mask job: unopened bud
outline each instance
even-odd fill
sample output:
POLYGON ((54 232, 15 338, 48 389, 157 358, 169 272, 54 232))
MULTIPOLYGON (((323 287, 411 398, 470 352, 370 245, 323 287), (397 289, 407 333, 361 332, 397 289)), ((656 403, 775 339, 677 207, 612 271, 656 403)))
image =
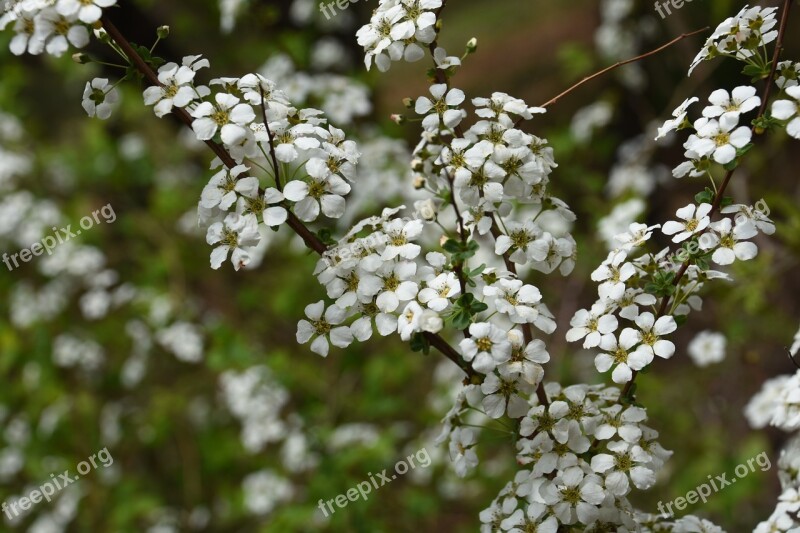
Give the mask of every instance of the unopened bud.
POLYGON ((450 238, 446 235, 442 235, 440 238, 439 243, 442 248, 449 239, 450 238))
POLYGON ((80 64, 84 64, 88 63, 92 60, 91 59, 87 54, 80 52, 72 55, 72 57, 73 61, 80 64))
POLYGON ((110 42, 110 38, 107 33, 105 29, 101 28, 96 28, 92 31, 97 39, 104 43, 106 43, 110 42))
POLYGON ((390 119, 394 122, 399 125, 405 123, 406 121, 404 115, 398 114, 392 114, 391 116, 390 114, 390 119))
POLYGON ((418 189, 422 189, 425 186, 426 182, 425 178, 421 175, 417 175, 414 179, 413 184, 414 188, 420 190, 418 189))
POLYGON ((157 35, 159 39, 164 39, 168 36, 170 31, 170 27, 167 25, 163 25, 157 28, 157 35))
POLYGON ((416 172, 421 171, 423 167, 423 163, 422 159, 417 157, 418 158, 413 158, 411 162, 411 169, 416 172))
POLYGON ((467 54, 471 54, 476 52, 477 48, 477 38, 474 37, 468 41, 466 46, 466 50, 467 54))
POLYGON ((403 105, 407 108, 410 109, 414 107, 414 101, 411 97, 407 97, 402 100, 403 105))
POLYGON ((424 220, 428 221, 432 221, 436 219, 437 215, 437 211, 436 206, 431 198, 425 200, 421 200, 414 202, 414 206, 418 217, 424 220))

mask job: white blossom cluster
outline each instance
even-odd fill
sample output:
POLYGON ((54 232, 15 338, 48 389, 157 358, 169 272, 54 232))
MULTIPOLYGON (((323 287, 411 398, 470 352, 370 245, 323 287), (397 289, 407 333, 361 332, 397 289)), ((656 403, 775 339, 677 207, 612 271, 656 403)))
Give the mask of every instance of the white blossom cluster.
POLYGON ((795 433, 781 451, 778 462, 779 470, 778 474, 782 491, 773 514, 754 529, 754 533, 782 532, 797 531, 800 526, 800 438, 796 433, 800 426, 800 370, 793 375, 782 375, 765 382, 760 390, 750 401, 744 410, 751 427, 758 429, 771 425, 786 431, 795 433))
POLYGON ((689 76, 696 66, 704 61, 723 56, 745 61, 750 60, 753 56, 760 55, 765 46, 777 38, 778 32, 775 28, 777 22, 776 17, 777 7, 763 8, 757 6, 751 7, 745 5, 738 14, 723 21, 715 30, 693 61, 689 70, 689 76))
POLYGON ((392 61, 403 60, 413 62, 421 60, 425 55, 425 50, 436 38, 437 11, 442 5, 442 0, 379 0, 379 5, 373 12, 370 22, 359 29, 356 35, 359 43, 365 50, 365 65, 369 69, 374 61, 380 71, 388 71, 392 61))
POLYGON ((12 53, 19 55, 26 53, 37 55, 45 52, 51 55, 58 57, 68 50, 70 45, 76 48, 83 48, 90 42, 89 28, 102 17, 102 10, 116 4, 118 0, 4 0, 3 5, 4 11, 0 18, 0 31, 13 22, 14 35, 9 45, 12 53))
MULTIPOLYGON (((558 383, 548 383, 544 388, 551 402, 546 406, 538 402, 535 396, 516 405, 512 418, 518 418, 517 462, 524 467, 501 491, 489 507, 480 513, 481 531, 537 531, 554 533, 565 527, 582 531, 695 531, 687 526, 700 520, 691 516, 672 522, 634 510, 627 498, 633 488, 648 489, 655 483, 656 475, 671 454, 657 443, 658 433, 645 425, 647 412, 641 407, 620 405, 620 390, 613 387, 578 385, 562 388, 558 383)), ((463 476, 479 464, 476 447, 479 433, 464 421, 473 409, 486 409, 486 397, 481 400, 483 386, 471 385, 465 388, 444 420, 445 427, 438 441, 446 441, 457 473, 463 476)))
MULTIPOLYGON (((245 266, 250 262, 250 253, 261 240, 259 225, 276 227, 286 222, 289 210, 305 223, 316 220, 321 214, 330 219, 340 218, 345 212, 345 196, 350 192, 357 162, 360 155, 354 142, 346 139, 343 131, 327 124, 322 111, 312 108, 296 109, 272 81, 259 74, 248 74, 240 78, 219 78, 211 80, 209 86, 194 84, 196 71, 209 65, 208 60, 195 55, 183 58, 183 66, 168 62, 159 69, 160 86, 148 87, 144 93, 145 104, 154 105, 156 116, 163 116, 175 107, 184 108, 193 117, 192 128, 199 141, 218 141, 238 164, 233 167, 222 167, 210 180, 203 190, 198 208, 200 223, 207 228, 206 242, 214 247, 211 256, 211 267, 217 269, 230 256, 235 270, 245 266), (256 166, 266 171, 272 186, 262 187, 261 181, 251 170, 256 166)), ((219 157, 211 168, 223 166, 219 157)))
MULTIPOLYGON (((722 218, 712 222, 712 203, 698 201, 676 210, 676 219, 654 226, 632 223, 627 231, 616 236, 617 245, 590 277, 599 284, 597 301, 588 309, 579 310, 572 319, 566 340, 573 342, 583 339, 584 349, 600 349, 594 360, 599 372, 611 371, 615 383, 626 383, 632 379, 633 373, 647 367, 656 356, 667 359, 675 353, 675 345, 665 338, 677 329, 676 317, 683 318, 693 309, 698 310, 703 305, 698 293, 708 279, 729 279, 727 274, 709 269, 709 261, 721 266, 755 258, 758 248, 751 240, 760 232, 772 234, 775 228, 764 209, 737 204, 724 206, 720 211, 722 218), (686 247, 683 254, 665 248, 656 254, 640 251, 657 230, 686 247), (691 257, 681 281, 674 289, 669 288, 684 264, 691 257), (671 306, 659 308, 660 299, 671 297, 671 306), (620 320, 626 321, 631 325, 620 328, 620 320)), ((686 117, 688 108, 697 98, 685 100, 659 131, 660 138, 670 131, 692 127, 695 131, 684 144, 689 161, 680 165, 673 173, 675 177, 708 175, 714 163, 725 165, 737 160, 751 140, 751 128, 738 125, 741 115, 757 108, 761 103, 754 87, 740 86, 729 92, 722 89, 713 92, 701 116, 691 127, 686 117)))

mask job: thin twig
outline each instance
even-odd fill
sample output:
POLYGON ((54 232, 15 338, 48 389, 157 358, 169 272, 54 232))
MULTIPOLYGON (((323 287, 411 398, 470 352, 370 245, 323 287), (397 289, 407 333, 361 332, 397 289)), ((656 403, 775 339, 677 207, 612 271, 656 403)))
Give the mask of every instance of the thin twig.
POLYGON ((654 55, 668 48, 678 42, 691 36, 707 31, 710 27, 706 27, 695 31, 683 34, 655 49, 641 55, 625 60, 618 62, 582 79, 582 80, 541 105, 540 107, 547 107, 555 103, 561 98, 588 82, 604 74, 622 66, 641 60, 654 55))
POLYGON ((262 88, 259 82, 259 90, 261 99, 260 101, 260 105, 264 122, 265 129, 268 135, 270 142, 270 155, 273 168, 275 175, 276 188, 281 192, 282 188, 280 177, 280 173, 273 141, 274 137, 269 126, 266 111, 266 106, 264 100, 264 96, 263 87, 262 88))

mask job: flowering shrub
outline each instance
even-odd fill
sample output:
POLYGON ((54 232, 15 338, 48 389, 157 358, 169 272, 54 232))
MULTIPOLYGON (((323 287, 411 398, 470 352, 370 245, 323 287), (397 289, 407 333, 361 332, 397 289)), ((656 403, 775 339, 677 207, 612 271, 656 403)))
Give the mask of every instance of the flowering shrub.
MULTIPOLYGON (((447 17, 445 0, 380 0, 369 21, 355 33, 367 67, 387 72, 394 63, 428 61, 428 90, 405 101, 406 115, 394 115, 395 123, 418 125, 418 141, 403 168, 389 170, 389 181, 406 181, 408 205, 387 206, 359 219, 377 162, 364 157, 370 142, 348 128, 370 110, 358 104, 344 110, 335 102, 310 103, 338 90, 357 99, 363 88, 334 78, 319 78, 300 91, 285 58, 270 60, 262 70, 233 77, 211 77, 212 63, 200 54, 167 61, 157 56, 157 45, 170 31, 162 26, 151 48, 130 42, 108 17, 114 0, 88 2, 20 0, 8 8, 1 25, 11 25, 11 53, 58 55, 87 46, 90 34, 116 54, 123 74, 116 80, 98 77, 87 83, 81 104, 91 118, 108 119, 119 102, 118 86, 124 81, 143 81, 142 101, 158 117, 176 116, 214 155, 197 203, 197 221, 205 236, 212 269, 258 270, 272 235, 293 232, 318 259, 313 273, 327 298, 308 302, 296 325, 296 341, 319 355, 392 335, 412 352, 439 352, 464 378, 453 402, 442 410, 442 428, 435 441, 447 450, 456 476, 465 477, 482 467, 480 433, 502 426, 517 464, 515 473, 475 518, 482 531, 722 531, 709 521, 690 515, 676 518, 642 512, 631 500, 654 485, 674 452, 664 448, 637 391, 637 376, 677 354, 675 333, 700 311, 707 286, 734 280, 726 266, 757 258, 756 237, 776 233, 768 207, 735 202, 727 193, 738 169, 761 136, 800 136, 798 66, 781 55, 792 3, 787 0, 781 9, 746 6, 715 29, 689 68, 689 75, 704 61, 742 62, 742 80, 699 97, 688 96, 647 140, 676 135, 684 140, 684 161, 671 171, 673 178, 697 181, 694 200, 655 225, 635 222, 636 215, 621 214, 606 223, 607 256, 589 275, 598 296, 563 324, 547 304, 553 297, 546 276, 570 276, 579 261, 575 211, 553 192, 559 179, 558 153, 538 131, 544 115, 565 93, 539 107, 502 92, 470 96, 455 83, 478 51, 476 40, 467 40, 461 53, 452 56, 438 43, 447 17), (549 366, 549 338, 556 335, 593 353, 595 370, 611 382, 561 383, 549 366)), ((313 470, 321 458, 309 452, 300 415, 286 412, 290 397, 265 365, 243 371, 227 370, 218 377, 230 412, 241 422, 244 447, 255 454, 271 443, 285 442, 285 469, 294 474, 313 470)), ((75 246, 46 274, 75 276, 88 291, 79 299, 83 312, 101 317, 118 308, 146 306, 136 287, 120 284, 99 249, 75 246)), ((128 320, 136 352, 147 353, 154 344, 183 362, 199 362, 207 331, 193 313, 166 305, 148 321, 128 320)), ((797 375, 768 382, 747 409, 747 419, 758 428, 769 423, 791 431, 800 427, 797 375)), ((782 496, 774 514, 755 531, 788 531, 800 526, 795 438, 780 456, 782 496)), ((247 508, 263 516, 298 495, 283 475, 267 468, 246 478, 247 508)), ((60 335, 53 349, 61 366, 97 367, 104 358, 102 348, 91 340, 60 335)), ((725 357, 725 336, 705 331, 688 346, 689 355, 702 367, 725 357)), ((607 113, 595 109, 583 116, 601 125, 607 113)), ((132 357, 125 374, 134 382, 141 373, 132 357)), ((12 299, 43 298, 19 290, 12 299)), ((78 63, 92 62, 88 54, 75 51, 78 63)), ((32 203, 21 192, 8 201, 32 203)), ((45 225, 61 219, 56 211, 45 225)))

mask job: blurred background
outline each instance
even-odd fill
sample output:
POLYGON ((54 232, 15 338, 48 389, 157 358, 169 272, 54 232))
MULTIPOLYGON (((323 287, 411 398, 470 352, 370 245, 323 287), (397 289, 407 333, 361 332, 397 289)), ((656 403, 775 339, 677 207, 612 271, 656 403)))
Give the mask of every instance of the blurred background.
MULTIPOLYGON (((109 121, 88 119, 80 104, 86 81, 96 76, 119 79, 119 71, 98 64, 78 65, 68 57, 14 57, 7 49, 12 32, 0 32, 0 252, 12 254, 45 236, 109 204, 115 214, 44 256, 0 273, 0 499, 8 503, 105 448, 113 458, 19 519, 0 521, 0 531, 457 532, 477 530, 478 516, 516 470, 512 441, 483 433, 479 473, 460 480, 452 471, 446 451, 433 443, 461 379, 457 368, 439 356, 413 353, 395 337, 377 338, 321 358, 295 343, 294 333, 305 306, 325 296, 311 274, 316 262, 289 233, 266 231, 262 256, 247 271, 209 269, 209 248, 196 227, 196 202, 209 177, 210 154, 173 120, 156 120, 134 83, 120 84, 121 102, 109 121), (316 506, 424 447, 433 460, 326 519, 316 506)), ((779 229, 770 239, 758 238, 759 257, 732 269, 736 282, 709 285, 704 305, 676 335, 677 354, 638 379, 638 394, 664 447, 676 451, 655 488, 632 499, 647 512, 765 450, 775 460, 785 434, 749 430, 742 408, 767 378, 794 371, 785 353, 800 322, 798 259, 800 232, 798 153, 782 135, 771 135, 748 155, 728 190, 742 204, 764 199, 779 229), (719 331, 727 337, 726 360, 700 369, 685 349, 699 331, 719 331)), ((395 64, 387 75, 365 71, 354 34, 375 6, 375 0, 357 2, 327 21, 315 0, 166 2, 126 0, 109 14, 129 39, 150 47, 158 25, 169 24, 172 33, 155 51, 169 61, 200 53, 212 62, 202 79, 260 71, 277 82, 295 104, 321 108, 358 143, 363 155, 349 221, 413 198, 408 160, 419 133, 414 124, 397 126, 388 115, 405 112, 401 100, 427 92, 426 64, 395 64)), ((595 300, 589 274, 606 255, 610 228, 625 229, 631 221, 662 223, 705 186, 705 182, 673 179, 670 170, 682 160, 682 139, 654 143, 655 130, 685 98, 750 83, 730 61, 705 62, 687 79, 686 72, 705 37, 685 39, 661 54, 605 75, 570 94, 528 124, 528 131, 551 141, 559 167, 552 176, 552 190, 577 213, 578 265, 570 276, 540 286, 560 328, 546 341, 552 357, 545 378, 563 383, 599 382, 592 355, 563 341, 573 311, 595 300)), ((460 0, 447 5, 440 44, 460 56, 469 37, 478 38, 478 53, 469 57, 453 82, 473 98, 501 90, 537 106, 595 70, 654 48, 680 34, 716 24, 740 9, 738 1, 698 0, 662 19, 649 1, 637 6, 632 1, 460 0)), ((779 487, 774 468, 750 475, 687 511, 709 518, 730 531, 748 531, 773 510, 779 487)), ((785 57, 797 59, 800 45, 790 32, 785 57)), ((92 56, 111 59, 104 49, 89 47, 92 56)))

